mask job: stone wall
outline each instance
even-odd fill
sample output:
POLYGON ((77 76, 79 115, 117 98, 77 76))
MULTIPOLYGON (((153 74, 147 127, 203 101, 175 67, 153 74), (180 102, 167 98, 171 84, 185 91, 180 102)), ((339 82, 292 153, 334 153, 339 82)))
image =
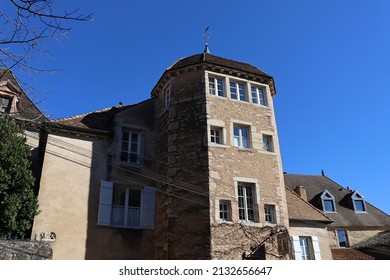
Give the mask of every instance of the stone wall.
POLYGON ((47 243, 37 242, 33 241, 11 240, 0 240, 0 260, 51 260, 53 253, 51 246, 47 243))

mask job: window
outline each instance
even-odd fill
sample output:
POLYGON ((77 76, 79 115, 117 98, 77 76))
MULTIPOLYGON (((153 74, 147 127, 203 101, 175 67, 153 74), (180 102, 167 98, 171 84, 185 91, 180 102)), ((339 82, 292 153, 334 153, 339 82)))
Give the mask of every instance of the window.
POLYGON ((339 245, 339 247, 349 247, 349 243, 348 241, 347 234, 346 230, 336 230, 337 234, 338 241, 339 245))
POLYGON ((273 146, 272 136, 268 135, 263 135, 263 148, 265 151, 272 152, 274 151, 273 146))
POLYGON ((225 96, 224 89, 224 80, 220 78, 210 77, 209 78, 209 94, 213 95, 217 95, 222 97, 225 96))
POLYGON ((3 113, 9 113, 10 105, 10 101, 9 99, 4 97, 0 97, 0 112, 3 113))
POLYGON ((265 92, 266 91, 262 88, 258 87, 251 87, 252 99, 252 103, 257 104, 263 105, 264 106, 268 106, 267 103, 265 92))
POLYGON ((129 131, 124 130, 122 133, 121 151, 121 155, 120 157, 122 162, 137 164, 141 163, 140 150, 141 143, 140 140, 141 137, 139 132, 129 131))
POLYGON ((266 222, 276 224, 276 214, 275 205, 269 205, 265 204, 264 206, 265 216, 265 220, 266 222))
POLYGON ((243 101, 247 101, 247 96, 245 88, 245 84, 234 82, 230 82, 230 95, 232 99, 236 99, 243 101))
POLYGON ((256 222, 255 205, 256 205, 255 200, 255 184, 253 183, 238 182, 238 199, 239 219, 242 221, 251 222, 256 222))
POLYGON ((210 130, 210 141, 213 143, 219 144, 223 144, 223 129, 219 127, 211 127, 210 130))
POLYGON ((231 221, 231 202, 228 200, 220 200, 219 203, 219 218, 224 221, 231 221))
POLYGON ((300 244, 302 255, 302 260, 310 260, 312 259, 312 255, 311 251, 312 251, 310 247, 311 243, 309 241, 309 237, 299 237, 300 244))
POLYGON ((318 237, 314 236, 293 236, 292 238, 293 242, 293 247, 296 261, 297 260, 321 260, 321 256, 318 237))
POLYGON ((234 125, 233 127, 234 141, 234 146, 244 148, 249 148, 249 131, 248 127, 246 127, 234 125))
POLYGON ((324 213, 325 212, 334 212, 336 211, 335 204, 335 200, 333 195, 331 195, 329 191, 325 190, 321 196, 322 204, 324 213))
POLYGON ((352 196, 353 204, 355 212, 366 212, 365 201, 363 197, 356 191, 355 191, 352 196))
POLYGON ((141 224, 141 190, 137 189, 122 188, 118 188, 114 187, 113 192, 112 204, 111 217, 111 225, 119 227, 126 227, 139 228, 141 224))
POLYGON ((151 187, 131 187, 122 185, 114 186, 113 182, 105 181, 101 181, 98 221, 98 225, 122 228, 133 228, 138 229, 142 228, 149 229, 154 229, 155 221, 155 188, 151 187))
POLYGON ((163 98, 163 102, 164 108, 167 108, 170 104, 171 98, 170 89, 171 88, 167 87, 164 92, 163 98))

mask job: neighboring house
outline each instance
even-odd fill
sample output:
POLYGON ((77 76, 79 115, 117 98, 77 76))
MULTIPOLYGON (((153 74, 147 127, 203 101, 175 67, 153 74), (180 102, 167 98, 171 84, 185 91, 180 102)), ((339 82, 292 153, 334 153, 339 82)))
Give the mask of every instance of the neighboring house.
POLYGON ((303 188, 298 188, 297 193, 286 187, 286 194, 289 217, 289 226, 290 224, 289 232, 291 236, 293 246, 294 256, 296 260, 327 260, 332 259, 332 253, 329 244, 329 237, 327 227, 332 221, 319 210, 313 206, 307 201, 305 191, 303 188))
MULTIPOLYGON (((307 175, 285 174, 284 177, 286 186, 299 194, 312 205, 321 211, 334 222, 326 226, 329 236, 329 242, 333 255, 333 259, 344 258, 344 254, 349 259, 360 259, 362 255, 360 254, 353 257, 354 250, 348 250, 341 252, 345 248, 353 247, 361 242, 382 232, 390 229, 390 216, 375 207, 366 201, 363 194, 356 190, 351 190, 340 185, 324 175, 319 176, 311 175, 307 175)), ((365 255, 363 259, 368 258, 365 255)))
POLYGON ((41 128, 40 123, 46 121, 47 119, 43 113, 38 108, 22 89, 17 80, 11 71, 6 69, 0 68, 0 114, 6 114, 14 118, 18 122, 22 124, 25 128, 26 144, 30 146, 32 151, 32 167, 33 173, 36 179, 35 191, 38 191, 39 180, 41 171, 43 153, 41 153, 40 145, 42 145, 40 136, 41 128))
POLYGON ((290 259, 292 250, 289 240, 287 207, 278 137, 272 99, 276 95, 273 77, 248 64, 217 57, 206 52, 181 59, 165 71, 153 89, 149 100, 133 105, 116 107, 47 123, 47 137, 39 197, 41 213, 34 222, 33 237, 39 240, 51 241, 55 259, 290 259))
POLYGON ((352 248, 353 248, 373 257, 374 259, 390 260, 390 230, 386 230, 377 234, 374 236, 364 240, 352 246, 352 248))

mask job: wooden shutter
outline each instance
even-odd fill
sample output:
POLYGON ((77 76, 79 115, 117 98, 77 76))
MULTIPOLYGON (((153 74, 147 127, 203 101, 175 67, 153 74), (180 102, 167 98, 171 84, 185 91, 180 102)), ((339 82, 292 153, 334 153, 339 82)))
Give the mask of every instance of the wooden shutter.
POLYGON ((292 236, 293 247, 295 258, 295 260, 302 260, 302 254, 300 245, 300 241, 299 236, 292 236))
POLYGON ((108 181, 101 181, 100 194, 99 208, 98 215, 98 225, 104 225, 109 226, 111 221, 111 209, 112 205, 113 187, 113 183, 108 181))
POLYGON ((146 229, 154 229, 155 227, 155 188, 153 187, 145 187, 144 189, 143 202, 143 227, 146 229))
POLYGON ((321 255, 320 250, 318 237, 316 236, 312 236, 313 249, 315 258, 315 260, 321 260, 321 255))

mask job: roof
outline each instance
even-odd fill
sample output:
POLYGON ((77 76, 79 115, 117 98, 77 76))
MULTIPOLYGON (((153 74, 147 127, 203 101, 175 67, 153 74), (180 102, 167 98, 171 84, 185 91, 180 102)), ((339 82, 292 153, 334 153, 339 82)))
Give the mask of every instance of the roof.
POLYGON ((273 78, 261 70, 247 63, 240 62, 220 57, 213 55, 209 53, 202 53, 180 59, 166 70, 176 70, 203 63, 205 63, 228 68, 233 69, 251 74, 258 75, 270 78, 273 78))
POLYGON ((284 174, 285 185, 291 189, 294 189, 298 186, 303 186, 306 190, 308 202, 318 209, 322 210, 321 194, 327 189, 335 198, 336 212, 332 213, 328 212, 324 214, 334 221, 331 225, 333 227, 355 227, 390 228, 390 216, 375 207, 366 201, 366 206, 367 212, 359 213, 354 211, 351 199, 351 195, 353 192, 343 187, 326 176, 289 174, 284 174))
POLYGON ((95 129, 100 130, 109 131, 111 126, 111 121, 114 115, 134 105, 127 105, 125 106, 120 106, 116 107, 116 106, 95 111, 66 118, 57 119, 52 121, 52 123, 56 124, 69 126, 73 127, 95 129))
POLYGON ((357 249, 361 251, 376 257, 376 259, 390 259, 390 230, 386 230, 386 231, 381 232, 356 244, 352 246, 352 248, 357 249))
POLYGON ((256 67, 247 63, 232 60, 216 56, 206 52, 198 54, 179 59, 169 67, 166 70, 159 80, 156 84, 151 93, 151 97, 155 95, 156 88, 160 85, 160 82, 164 80, 166 73, 170 72, 174 72, 183 69, 193 67, 191 66, 204 65, 219 68, 224 70, 227 72, 231 70, 238 75, 238 73, 251 75, 253 76, 252 78, 260 76, 266 80, 270 85, 272 95, 276 94, 275 86, 273 81, 273 77, 264 72, 256 67))
POLYGON ((374 260, 374 257, 371 256, 357 250, 350 248, 332 248, 331 251, 333 260, 374 260))
POLYGON ((312 221, 324 223, 331 223, 332 221, 320 211, 309 203, 300 197, 299 195, 289 188, 286 187, 286 195, 287 203, 289 218, 290 220, 303 221, 312 221))
MULTIPOLYGON (((104 131, 108 132, 112 130, 114 117, 119 113, 123 112, 129 109, 134 109, 138 108, 141 104, 149 104, 149 102, 153 102, 153 99, 148 99, 141 102, 134 104, 115 106, 87 113, 65 118, 63 118, 51 121, 51 127, 55 127, 57 125, 62 128, 73 129, 78 129, 91 130, 89 131, 95 130, 96 132, 100 131, 104 131)), ((148 111, 144 113, 149 113, 148 111)))
POLYGON ((34 103, 26 94, 20 86, 17 80, 11 71, 0 67, 0 81, 9 81, 14 88, 17 92, 19 101, 17 105, 18 113, 16 117, 26 120, 43 121, 47 119, 45 116, 38 108, 34 103))

